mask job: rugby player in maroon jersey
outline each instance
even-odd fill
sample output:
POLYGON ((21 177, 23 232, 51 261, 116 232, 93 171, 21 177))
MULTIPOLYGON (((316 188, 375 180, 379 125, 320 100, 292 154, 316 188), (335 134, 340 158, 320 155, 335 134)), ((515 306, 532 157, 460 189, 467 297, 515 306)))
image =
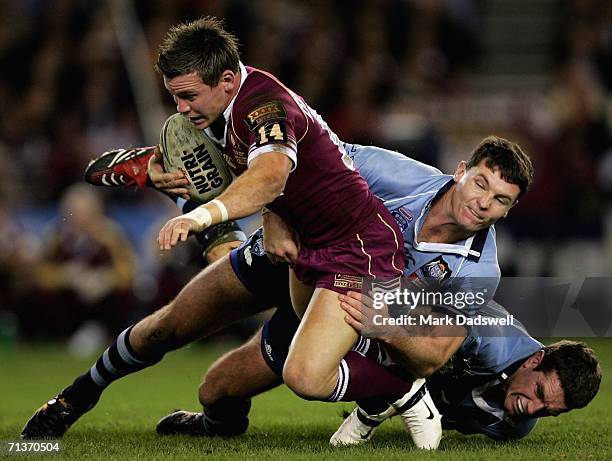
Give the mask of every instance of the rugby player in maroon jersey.
POLYGON ((397 277, 403 273, 403 241, 395 221, 353 167, 343 145, 318 114, 297 95, 268 73, 244 66, 239 60, 234 40, 213 17, 204 19, 172 28, 161 47, 157 66, 164 79, 165 86, 176 102, 178 111, 190 119, 197 128, 203 129, 223 146, 226 160, 237 178, 219 197, 191 212, 171 220, 159 232, 160 249, 166 250, 187 239, 188 235, 220 222, 249 215, 266 207, 281 217, 297 232, 301 245, 298 254, 286 257, 293 265, 290 282, 293 306, 303 321, 293 342, 283 375, 287 386, 304 398, 337 401, 383 395, 391 402, 397 401, 410 390, 412 384, 397 377, 371 360, 356 353, 346 356, 357 340, 357 333, 345 324, 337 295, 351 289, 361 289, 362 277, 397 277))

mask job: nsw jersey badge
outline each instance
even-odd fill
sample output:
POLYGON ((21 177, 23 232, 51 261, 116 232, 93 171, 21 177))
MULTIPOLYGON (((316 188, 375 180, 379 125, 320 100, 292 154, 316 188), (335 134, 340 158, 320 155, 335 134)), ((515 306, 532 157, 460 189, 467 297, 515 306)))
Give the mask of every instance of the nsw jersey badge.
POLYGON ((439 281, 449 278, 452 272, 449 267, 448 263, 444 260, 442 256, 440 256, 425 264, 421 269, 423 276, 427 278, 432 278, 439 281))

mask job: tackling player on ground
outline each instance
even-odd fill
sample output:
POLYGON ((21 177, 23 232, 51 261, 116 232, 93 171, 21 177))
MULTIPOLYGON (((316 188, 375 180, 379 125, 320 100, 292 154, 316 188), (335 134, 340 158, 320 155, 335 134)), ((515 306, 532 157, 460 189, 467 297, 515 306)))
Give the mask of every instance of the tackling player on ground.
MULTIPOLYGON (((602 372, 594 352, 581 342, 563 341, 545 346, 530 336, 521 323, 515 319, 512 323, 494 323, 493 325, 449 328, 446 333, 461 337, 461 346, 445 367, 427 380, 433 399, 441 412, 443 428, 457 430, 466 434, 481 433, 496 440, 509 440, 524 437, 533 429, 539 417, 553 416, 586 406, 597 394, 601 380, 602 372)), ((372 418, 357 406, 331 438, 332 444, 357 444, 369 440, 378 426, 387 418, 372 418), (361 435, 367 433, 365 440, 361 435)), ((372 300, 359 293, 351 292, 344 299, 342 307, 348 313, 346 321, 363 334, 371 328, 372 300)), ((413 338, 387 329, 378 338, 392 361, 396 360, 403 367, 411 367, 411 356, 404 354, 413 338)), ((503 319, 509 312, 493 301, 489 301, 478 313, 491 319, 503 319)), ((424 342, 435 342, 435 338, 426 338, 424 342)), ((382 405, 379 410, 386 411, 382 405)))

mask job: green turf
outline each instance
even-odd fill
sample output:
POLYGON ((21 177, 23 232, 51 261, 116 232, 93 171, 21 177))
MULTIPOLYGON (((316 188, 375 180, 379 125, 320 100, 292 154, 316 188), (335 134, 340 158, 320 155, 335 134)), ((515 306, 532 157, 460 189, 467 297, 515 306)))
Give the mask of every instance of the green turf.
MULTIPOLYGON (((555 418, 544 418, 529 437, 514 443, 495 443, 482 436, 465 436, 452 432, 446 432, 438 453, 425 453, 414 450, 396 419, 382 426, 371 444, 347 449, 331 449, 327 441, 341 421, 342 409, 351 409, 349 404, 327 404, 302 401, 282 387, 254 399, 251 415, 251 425, 246 435, 231 439, 202 439, 183 436, 159 437, 154 432, 156 421, 174 408, 198 409, 196 391, 202 372, 222 350, 219 346, 196 346, 168 355, 162 364, 117 382, 109 388, 96 408, 81 419, 64 438, 62 459, 97 459, 112 460, 135 459, 210 459, 231 460, 374 459, 378 460, 397 459, 507 460, 522 459, 612 459, 611 440, 612 410, 612 339, 587 339, 598 354, 605 372, 600 393, 588 408, 555 418)), ((89 366, 91 361, 67 357, 58 346, 0 347, 0 441, 15 440, 23 424, 35 409, 89 366)), ((39 454, 35 459, 50 458, 39 454)), ((13 454, 7 459, 18 459, 13 454)))

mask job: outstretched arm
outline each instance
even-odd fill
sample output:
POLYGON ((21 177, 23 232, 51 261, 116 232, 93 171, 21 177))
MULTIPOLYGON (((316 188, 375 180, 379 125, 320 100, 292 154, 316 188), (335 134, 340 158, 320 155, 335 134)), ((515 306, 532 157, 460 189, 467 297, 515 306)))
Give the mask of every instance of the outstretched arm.
POLYGON ((258 211, 266 205, 276 199, 283 191, 293 165, 291 160, 284 154, 279 152, 270 152, 259 156, 250 163, 249 169, 240 176, 219 196, 214 200, 203 205, 185 215, 172 219, 166 223, 160 231, 158 241, 162 250, 168 250, 175 246, 179 241, 185 241, 190 232, 198 232, 212 225, 232 219, 237 219, 248 216, 258 211))

